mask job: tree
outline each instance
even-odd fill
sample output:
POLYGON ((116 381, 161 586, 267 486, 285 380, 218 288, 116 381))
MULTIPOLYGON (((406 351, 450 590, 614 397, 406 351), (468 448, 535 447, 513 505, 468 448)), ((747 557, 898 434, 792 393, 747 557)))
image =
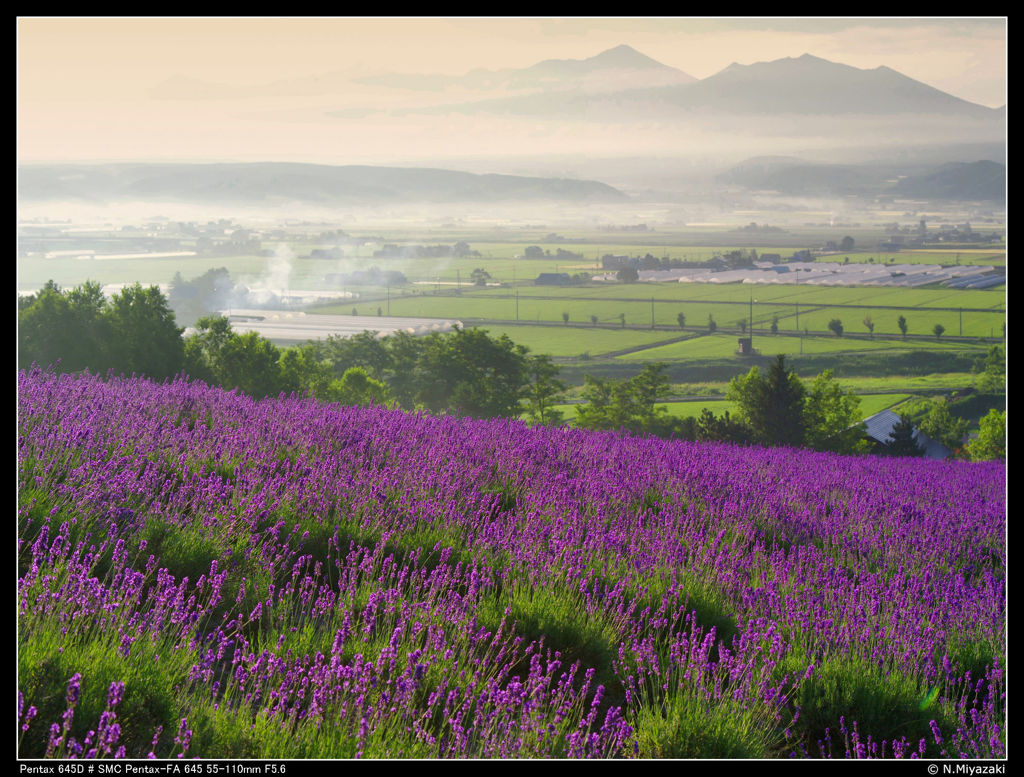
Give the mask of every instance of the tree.
POLYGON ((772 335, 777 335, 779 330, 779 320, 778 316, 773 316, 770 327, 770 331, 772 335))
POLYGON ((200 318, 195 324, 196 333, 184 340, 184 370, 191 378, 203 381, 211 385, 221 385, 222 371, 220 360, 223 347, 233 335, 229 319, 223 316, 212 315, 200 318))
POLYGON ((741 334, 745 334, 747 326, 747 319, 741 319, 736 322, 738 327, 740 330, 741 334))
POLYGON ((945 330, 945 328, 941 323, 936 323, 932 330, 937 339, 941 337, 945 330))
POLYGON ((717 330, 717 325, 713 318, 712 314, 708 314, 708 330, 709 334, 713 333, 717 330))
POLYGON ((869 332, 869 333, 873 340, 873 333, 875 325, 870 315, 866 315, 862 322, 869 332))
POLYGON ((309 343, 304 345, 288 348, 282 351, 279 362, 279 375, 281 392, 303 394, 307 392, 319 399, 325 399, 333 377, 330 364, 319 359, 319 352, 316 344, 309 343))
POLYGON ((710 409, 705 407, 696 421, 696 439, 700 441, 710 441, 725 442, 735 444, 749 444, 753 438, 753 432, 749 426, 730 416, 729 411, 725 411, 721 417, 716 417, 710 409))
POLYGON ((386 385, 382 382, 374 379, 362 367, 350 367, 345 372, 340 380, 333 380, 327 388, 323 399, 343 405, 366 406, 377 404, 383 404, 391 397, 386 385))
POLYGON ((1006 388, 1005 361, 1002 351, 998 345, 992 345, 983 360, 979 360, 977 367, 981 372, 977 382, 978 391, 985 393, 997 393, 1004 392, 1006 388))
POLYGON ((899 415, 900 420, 890 432, 889 441, 883 444, 882 451, 884 455, 896 457, 920 457, 924 456, 924 449, 916 442, 916 432, 912 420, 904 415, 899 415))
POLYGON ((492 277, 489 272, 482 268, 476 268, 471 273, 470 278, 476 286, 486 286, 487 281, 492 277))
POLYGON ((326 367, 320 368, 319 381, 311 366, 298 363, 315 357, 312 350, 285 358, 274 344, 254 332, 240 334, 233 331, 228 319, 222 316, 206 316, 196 322, 196 334, 185 340, 183 360, 186 372, 190 377, 230 390, 236 389, 248 395, 259 398, 277 394, 283 391, 297 391, 322 389, 329 377, 326 367), (288 366, 287 378, 282 374, 282 366, 288 366), (309 383, 299 383, 308 379, 309 383))
POLYGON ((19 300, 18 335, 18 360, 20 368, 28 368, 33 362, 43 366, 56 365, 59 360, 62 372, 75 372, 88 368, 95 372, 102 372, 111 366, 110 352, 112 341, 107 301, 98 282, 88 282, 64 292, 51 280, 36 294, 19 300))
POLYGON ((831 319, 828 324, 828 328, 838 337, 842 337, 844 329, 842 324, 839 319, 831 319))
POLYGON ((567 325, 570 319, 570 314, 567 312, 563 312, 562 315, 563 323, 567 325))
POLYGON ((619 315, 621 327, 624 328, 625 326, 625 315, 624 313, 620 313, 619 315))
POLYGON ((862 454, 869 452, 869 445, 864 437, 865 429, 859 410, 860 398, 850 392, 844 392, 834 379, 832 370, 826 370, 815 378, 807 390, 804 411, 804 422, 806 430, 806 444, 815 450, 828 451, 844 454, 862 454))
POLYGON ((594 430, 617 430, 630 428, 633 415, 632 401, 625 381, 604 380, 585 374, 582 395, 583 403, 576 405, 576 427, 594 430))
POLYGON ((281 389, 279 365, 280 351, 273 343, 254 332, 249 332, 242 334, 234 334, 225 344, 220 354, 220 382, 222 387, 229 389, 236 388, 244 393, 257 398, 278 394, 281 389))
MULTIPOLYGON (((51 279, 32 299, 31 303, 19 309, 18 336, 18 353, 19 367, 23 369, 34 363, 46 367, 70 357, 75 351, 75 331, 71 325, 70 303, 67 297, 51 279)), ((60 367, 66 371, 77 371, 63 362, 60 367)))
POLYGON ((491 339, 485 330, 457 328, 448 334, 435 333, 424 338, 423 350, 414 368, 416 379, 416 401, 431 411, 458 413, 481 418, 516 417, 521 413, 521 398, 528 382, 526 348, 513 343, 506 335, 491 339))
POLYGON ((364 368, 375 380, 383 380, 387 369, 392 366, 392 357, 378 332, 365 330, 357 334, 345 337, 334 335, 328 336, 321 346, 322 359, 331 365, 335 378, 340 379, 350 367, 357 366, 364 368))
POLYGON ((993 408, 980 420, 978 437, 967 444, 965 452, 971 461, 980 461, 1006 458, 1005 446, 1006 442, 1006 412, 997 410, 993 408))
POLYGON ((637 269, 632 267, 624 267, 617 272, 616 277, 619 282, 628 283, 633 283, 639 281, 639 273, 637 269))
POLYGON ((655 401, 670 392, 670 384, 664 373, 666 367, 664 363, 647 364, 639 374, 628 380, 602 380, 585 374, 583 396, 585 402, 577 407, 576 425, 581 428, 601 430, 621 430, 639 434, 650 434, 662 437, 685 437, 688 433, 686 424, 669 416, 665 406, 656 406, 655 401))
POLYGON ((946 402, 939 397, 932 404, 931 408, 925 416, 919 421, 918 426, 921 432, 952 450, 956 451, 962 448, 964 439, 968 433, 970 425, 966 419, 958 418, 952 415, 946 402))
POLYGON ((166 299, 157 286, 143 288, 138 282, 114 294, 106 310, 106 317, 109 323, 110 349, 110 366, 117 372, 142 374, 158 380, 174 376, 182 370, 184 363, 183 328, 179 327, 166 299))
POLYGON ((558 378, 559 368, 553 364, 550 357, 544 354, 528 357, 527 366, 527 375, 529 383, 524 393, 524 412, 531 423, 545 425, 560 425, 564 414, 555 407, 568 386, 558 378))
POLYGON ((596 326, 599 320, 597 315, 591 315, 590 318, 591 322, 593 326, 596 326))
POLYGON ((412 409, 417 405, 422 373, 417 366, 429 342, 425 338, 417 337, 407 332, 399 330, 380 341, 386 363, 386 381, 393 397, 403 408, 412 409))
POLYGON ((854 247, 856 241, 850 236, 844 236, 840 242, 840 249, 845 252, 851 251, 854 247))
POLYGON ((226 267, 207 270, 203 275, 188 281, 184 280, 180 273, 176 273, 172 281, 168 295, 168 303, 175 313, 176 320, 182 325, 192 326, 199 318, 229 307, 234 296, 235 286, 226 267))
POLYGON ((754 441, 766 445, 801 446, 805 439, 804 400, 805 388, 794 372, 786 368, 784 355, 780 354, 766 376, 762 377, 757 367, 753 367, 747 375, 734 378, 729 385, 726 397, 739 405, 741 419, 753 430, 754 441))
POLYGON ((686 318, 684 312, 679 312, 677 315, 677 322, 681 330, 684 329, 685 325, 686 318))
POLYGON ((76 343, 73 353, 66 357, 67 369, 91 367, 98 369, 107 364, 112 342, 109 305, 99 282, 87 282, 67 292, 69 320, 67 324, 71 327, 76 343))
POLYGON ((905 340, 908 330, 908 326, 906 318, 902 315, 900 315, 897 320, 897 325, 905 340))

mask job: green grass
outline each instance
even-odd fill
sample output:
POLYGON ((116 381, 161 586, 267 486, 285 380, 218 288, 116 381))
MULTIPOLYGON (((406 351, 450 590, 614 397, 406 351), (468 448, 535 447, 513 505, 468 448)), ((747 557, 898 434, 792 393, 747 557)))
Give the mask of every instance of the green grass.
MULTIPOLYGON (((923 738, 929 742, 932 757, 936 756, 929 723, 935 719, 943 732, 949 732, 951 720, 938 702, 938 689, 896 670, 882 667, 875 662, 851 655, 828 657, 815 662, 809 677, 802 680, 794 690, 791 702, 800 709, 800 716, 794 727, 794 738, 803 741, 811 754, 817 755, 817 742, 826 739, 826 730, 834 747, 842 748, 841 717, 849 730, 856 723, 860 731, 869 732, 876 742, 884 740, 890 742, 906 737, 913 745, 923 738)), ((784 671, 801 673, 807 667, 807 660, 795 658, 792 654, 775 670, 779 675, 784 671)))
POLYGON ((683 688, 676 688, 659 704, 644 704, 630 722, 634 726, 638 745, 637 756, 641 758, 712 759, 749 758, 769 758, 775 756, 783 741, 783 736, 769 709, 762 705, 743 703, 726 697, 710 701, 683 688))
POLYGON ((959 260, 961 266, 983 265, 1001 266, 1006 264, 1006 249, 989 249, 915 249, 893 253, 872 251, 846 252, 816 258, 817 263, 844 263, 848 257, 850 263, 860 263, 895 264, 954 265, 959 260))
MULTIPOLYGON (((73 638, 62 635, 58 623, 30 618, 19 620, 18 686, 39 710, 38 716, 41 721, 59 721, 68 705, 65 698, 68 681, 76 672, 82 675, 81 696, 75 709, 71 735, 81 742, 89 729, 94 729, 106 705, 110 684, 116 680, 125 684, 123 700, 116 710, 122 729, 121 743, 126 745, 128 757, 145 757, 157 727, 163 726, 162 741, 167 748, 174 734, 175 712, 181 708, 180 690, 186 684, 189 668, 196 658, 196 652, 166 636, 155 642, 143 637, 131 645, 129 658, 120 653, 118 631, 93 629, 85 635, 73 638)), ((48 731, 42 726, 30 727, 21 747, 22 752, 44 753, 48 731)))
MULTIPOLYGON (((947 341, 940 339, 906 341, 880 338, 860 339, 823 335, 804 337, 781 335, 753 336, 753 348, 765 356, 784 354, 791 358, 804 354, 835 354, 853 352, 880 352, 910 348, 918 350, 977 350, 979 357, 984 355, 986 347, 947 341)), ((738 334, 715 333, 665 345, 649 348, 618 356, 618 360, 636 362, 661 361, 669 362, 714 359, 733 359, 742 364, 743 360, 737 353, 738 334)))
POLYGON ((528 347, 532 353, 545 354, 558 357, 579 357, 584 354, 595 357, 611 352, 638 347, 670 338, 677 335, 671 332, 597 327, 539 326, 508 326, 484 324, 480 328, 484 329, 494 338, 505 334, 516 343, 528 347))
MULTIPOLYGON (((931 307, 974 308, 999 310, 1005 308, 1006 300, 1004 292, 985 290, 932 289, 852 286, 828 287, 791 284, 752 285, 736 283, 728 284, 706 283, 637 283, 631 284, 606 283, 567 287, 523 285, 517 287, 520 295, 554 298, 623 298, 649 302, 651 298, 664 302, 716 302, 748 305, 754 297, 755 321, 764 318, 760 312, 764 305, 801 306, 812 307, 833 305, 884 306, 903 308, 931 307)), ((477 296, 503 297, 512 294, 515 290, 507 288, 470 289, 462 291, 477 296)))

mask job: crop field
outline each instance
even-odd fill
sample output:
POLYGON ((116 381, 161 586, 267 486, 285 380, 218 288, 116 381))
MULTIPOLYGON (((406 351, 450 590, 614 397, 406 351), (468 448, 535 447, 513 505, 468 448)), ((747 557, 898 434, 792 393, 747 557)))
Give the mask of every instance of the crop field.
POLYGON ((958 264, 967 266, 976 265, 1004 266, 1006 262, 1006 251, 998 249, 914 249, 897 252, 884 252, 872 251, 841 253, 818 257, 817 262, 844 262, 848 259, 850 263, 865 263, 872 262, 883 264, 892 262, 900 264, 940 264, 945 265, 958 264))
MULTIPOLYGON (((795 337, 782 335, 754 335, 753 348, 765 355, 784 354, 788 355, 874 351, 905 350, 906 344, 899 340, 838 338, 832 335, 826 336, 795 337)), ((737 338, 735 334, 716 334, 691 338, 670 344, 635 351, 616 357, 624 361, 673 361, 735 357, 737 348, 737 338)), ((914 342, 915 349, 955 349, 974 348, 979 356, 983 356, 986 349, 982 346, 965 346, 961 344, 942 343, 941 338, 933 341, 914 342)))
MULTIPOLYGON (((988 290, 924 289, 905 289, 886 287, 826 287, 795 284, 775 285, 696 283, 637 283, 629 284, 610 283, 583 287, 533 286, 519 287, 520 298, 605 299, 668 302, 716 302, 748 305, 752 296, 755 302, 792 306, 796 304, 809 307, 846 305, 903 308, 928 307, 978 309, 995 311, 1005 309, 1005 293, 988 290)), ((499 297, 514 296, 514 290, 499 288, 477 289, 467 284, 462 290, 463 295, 499 297)))
MULTIPOLYGON (((466 321, 502 320, 507 321, 563 322, 566 312, 572 325, 589 325, 595 316, 600 324, 618 324, 624 319, 627 326, 655 326, 678 328, 678 314, 684 314, 686 327, 706 327, 710 315, 719 327, 735 328, 738 322, 748 320, 751 306, 749 301, 712 300, 708 301, 630 300, 605 291, 604 295, 591 297, 572 295, 550 297, 528 294, 479 295, 471 293, 435 295, 425 294, 391 298, 386 304, 390 315, 420 317, 455 318, 466 321)), ((1001 336, 1005 313, 980 310, 937 309, 903 306, 856 306, 846 302, 844 307, 831 307, 822 302, 791 304, 758 299, 753 308, 754 328, 765 331, 775 317, 781 330, 825 332, 831 319, 839 318, 848 332, 869 333, 862 321, 870 315, 877 334, 899 334, 898 320, 901 315, 907 320, 908 334, 929 335, 935 324, 943 324, 946 334, 979 337, 1001 336)), ((344 313, 351 309, 350 303, 317 308, 320 313, 344 313)))
POLYGON ((525 345, 534 354, 545 354, 556 357, 579 357, 583 354, 597 356, 626 349, 642 347, 651 343, 664 341, 679 334, 670 332, 611 328, 515 325, 507 326, 487 324, 480 326, 493 337, 506 335, 517 344, 525 345))
POLYGON ((677 441, 332 405, 294 397, 259 400, 193 383, 59 375, 35 369, 18 375, 18 755, 22 757, 293 758, 998 758, 1006 755, 1006 469, 1002 464, 857 457, 677 441))

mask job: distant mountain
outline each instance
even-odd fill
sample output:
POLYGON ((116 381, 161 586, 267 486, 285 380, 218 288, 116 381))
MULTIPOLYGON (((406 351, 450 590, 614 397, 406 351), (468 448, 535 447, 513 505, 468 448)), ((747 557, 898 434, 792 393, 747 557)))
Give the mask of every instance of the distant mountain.
POLYGON ((1005 165, 990 161, 945 164, 936 169, 922 170, 919 164, 878 163, 854 165, 812 163, 793 157, 756 157, 745 161, 716 176, 717 183, 759 191, 771 191, 791 195, 859 195, 874 196, 884 194, 925 199, 952 199, 970 201, 1001 201, 1005 199, 1006 179, 1005 165))
POLYGON ((523 69, 505 69, 497 70, 475 69, 463 76, 447 76, 432 74, 388 74, 358 78, 356 82, 361 84, 418 90, 441 90, 455 88, 474 90, 501 90, 521 92, 537 92, 579 90, 585 93, 600 93, 631 88, 641 84, 645 86, 663 86, 692 83, 698 79, 682 71, 663 64, 639 52, 627 45, 621 45, 585 59, 548 59, 523 69))
POLYGON ((651 84, 638 77, 626 88, 604 91, 595 97, 578 89, 562 94, 529 95, 481 101, 446 108, 462 112, 492 112, 556 117, 575 114, 605 119, 657 115, 676 119, 688 116, 751 116, 816 115, 831 117, 853 114, 865 116, 920 114, 997 121, 1005 119, 1005 112, 962 100, 885 67, 861 69, 806 55, 747 65, 733 64, 706 79, 668 85, 651 84))
POLYGON ((523 200, 594 201, 614 202, 629 199, 622 191, 596 181, 470 173, 442 169, 359 166, 336 166, 290 163, 251 163, 247 164, 170 164, 26 165, 19 168, 19 199, 25 202, 49 200, 81 200, 95 202, 139 200, 268 205, 290 202, 321 204, 373 205, 395 202, 486 202, 523 200))
POLYGON ((871 166, 810 163, 790 157, 769 157, 749 160, 716 177, 719 183, 742 186, 752 190, 771 191, 794 195, 851 195, 868 193, 885 185, 886 172, 871 166))
POLYGON ((732 64, 718 73, 685 88, 665 88, 657 94, 669 103, 690 109, 710 109, 728 113, 870 114, 936 113, 985 118, 997 117, 997 111, 950 95, 884 66, 872 69, 861 69, 806 55, 747 65, 732 64))
POLYGON ((973 201, 1004 201, 1006 196, 1006 166, 994 162, 985 160, 969 163, 953 163, 945 165, 930 173, 903 178, 896 186, 896 190, 900 195, 925 199, 951 199, 973 201))

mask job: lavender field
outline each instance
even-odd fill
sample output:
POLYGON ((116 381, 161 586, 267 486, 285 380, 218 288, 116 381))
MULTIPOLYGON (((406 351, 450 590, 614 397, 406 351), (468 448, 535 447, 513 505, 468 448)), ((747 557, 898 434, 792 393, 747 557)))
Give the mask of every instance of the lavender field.
POLYGON ((19 373, 18 738, 20 757, 350 758, 575 757, 658 758, 998 758, 1006 755, 1006 464, 887 459, 634 438, 625 435, 327 405, 294 397, 259 401, 196 383, 58 375, 35 369, 19 373))

